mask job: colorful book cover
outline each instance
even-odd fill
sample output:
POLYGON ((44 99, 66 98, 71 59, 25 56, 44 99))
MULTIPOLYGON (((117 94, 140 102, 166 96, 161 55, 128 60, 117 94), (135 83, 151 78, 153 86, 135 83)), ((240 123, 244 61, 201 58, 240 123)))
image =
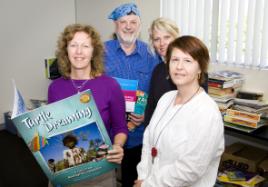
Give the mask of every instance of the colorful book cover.
POLYGON ((135 108, 135 105, 137 98, 136 94, 138 86, 138 80, 133 80, 125 79, 114 77, 114 78, 119 84, 123 92, 125 100, 126 108, 126 112, 134 112, 135 108))
POLYGON ((226 173, 229 180, 234 181, 246 181, 246 177, 244 173, 245 172, 240 171, 236 170, 238 171, 227 171, 226 173))
MULTIPOLYGON (((140 90, 137 90, 136 94, 137 98, 137 100, 135 104, 134 113, 138 115, 144 115, 147 103, 148 98, 148 94, 140 90)), ((130 121, 129 117, 128 117, 127 118, 128 124, 127 122, 128 130, 130 131, 134 131, 136 127, 136 125, 130 121)), ((127 113, 127 116, 130 114, 128 113, 127 113)))
POLYGON ((90 90, 87 90, 60 101, 48 105, 42 106, 31 111, 25 111, 25 106, 20 93, 15 86, 15 91, 14 112, 12 120, 17 128, 20 134, 44 172, 54 186, 64 186, 76 183, 83 180, 88 180, 111 170, 118 166, 106 160, 107 151, 112 148, 111 142, 95 103, 94 99, 90 90))
POLYGON ((148 98, 148 94, 144 92, 143 91, 137 90, 136 94, 137 98, 137 100, 135 104, 134 113, 136 114, 143 115, 145 111, 147 103, 148 98))
POLYGON ((222 182, 230 184, 234 184, 238 185, 242 187, 256 187, 256 185, 260 183, 266 179, 261 176, 257 175, 253 177, 247 181, 242 181, 244 180, 240 181, 230 180, 227 175, 228 174, 223 173, 221 174, 216 178, 221 182, 222 182))

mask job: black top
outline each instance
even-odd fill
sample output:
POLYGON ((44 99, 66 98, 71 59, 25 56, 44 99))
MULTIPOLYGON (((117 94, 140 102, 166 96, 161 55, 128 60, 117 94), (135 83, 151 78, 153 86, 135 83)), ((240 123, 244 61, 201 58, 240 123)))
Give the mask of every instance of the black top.
MULTIPOLYGON (((177 88, 173 83, 169 76, 165 63, 161 63, 157 65, 153 71, 151 79, 150 86, 149 94, 146 108, 145 113, 145 118, 144 123, 146 127, 148 125, 150 121, 157 104, 158 101, 163 94, 167 92, 172 90, 176 90, 177 88)), ((207 79, 208 81, 208 76, 206 73, 206 80, 204 84, 201 86, 205 89, 206 93, 208 89, 208 84, 207 79)))

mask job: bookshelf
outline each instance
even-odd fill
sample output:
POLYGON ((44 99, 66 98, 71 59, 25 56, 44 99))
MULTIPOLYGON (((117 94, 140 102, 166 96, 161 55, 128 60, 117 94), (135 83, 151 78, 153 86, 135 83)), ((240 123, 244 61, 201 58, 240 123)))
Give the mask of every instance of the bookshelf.
POLYGON ((230 135, 230 136, 242 139, 259 144, 263 145, 264 146, 268 149, 268 126, 264 126, 250 133, 245 132, 238 130, 227 127, 225 127, 225 134, 230 135))

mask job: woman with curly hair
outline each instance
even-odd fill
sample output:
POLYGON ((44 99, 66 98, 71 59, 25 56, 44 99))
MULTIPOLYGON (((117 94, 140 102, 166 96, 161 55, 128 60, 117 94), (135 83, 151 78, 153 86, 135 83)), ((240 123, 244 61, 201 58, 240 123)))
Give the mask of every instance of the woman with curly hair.
POLYGON ((48 104, 68 97, 88 89, 90 89, 92 93, 99 111, 108 133, 113 143, 113 149, 108 151, 107 161, 120 164, 123 157, 123 146, 126 140, 128 131, 125 119, 125 106, 123 94, 119 85, 114 79, 103 74, 104 70, 103 61, 103 45, 99 35, 94 28, 89 25, 75 24, 67 26, 61 34, 59 38, 56 53, 59 70, 62 76, 51 83, 48 89, 48 104))

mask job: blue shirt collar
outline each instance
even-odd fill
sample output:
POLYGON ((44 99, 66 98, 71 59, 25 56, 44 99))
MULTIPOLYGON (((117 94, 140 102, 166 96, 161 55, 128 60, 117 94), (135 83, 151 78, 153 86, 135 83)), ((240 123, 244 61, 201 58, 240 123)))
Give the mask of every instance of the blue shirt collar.
MULTIPOLYGON (((140 45, 141 45, 139 40, 136 40, 135 45, 136 45, 135 49, 131 55, 135 55, 136 53, 142 57, 142 51, 139 49, 141 48, 140 45)), ((115 44, 116 51, 121 50, 123 52, 124 52, 123 49, 122 49, 120 44, 118 40, 114 40, 116 41, 116 46, 115 44)))

